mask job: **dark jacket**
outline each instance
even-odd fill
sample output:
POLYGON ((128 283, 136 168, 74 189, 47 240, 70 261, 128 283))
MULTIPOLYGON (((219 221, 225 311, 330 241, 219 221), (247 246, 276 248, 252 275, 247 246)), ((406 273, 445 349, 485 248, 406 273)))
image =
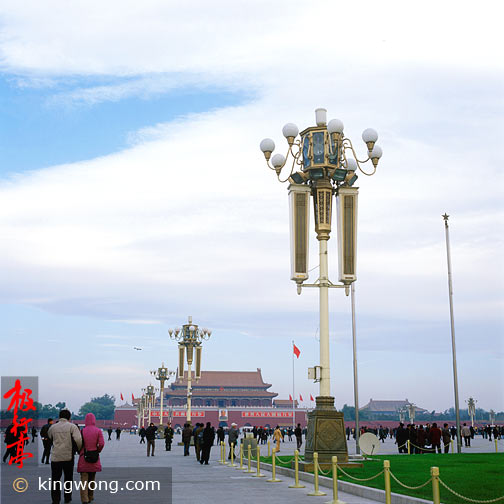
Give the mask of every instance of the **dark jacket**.
POLYGON ((214 441, 215 435, 215 429, 212 427, 205 427, 203 431, 203 445, 206 446, 212 446, 214 441))
POLYGON ((192 430, 191 427, 185 427, 182 432, 182 442, 185 443, 189 443, 191 439, 192 434, 192 430))
POLYGON ((146 433, 145 435, 148 441, 155 440, 157 431, 157 427, 155 426, 150 426, 146 428, 146 433))

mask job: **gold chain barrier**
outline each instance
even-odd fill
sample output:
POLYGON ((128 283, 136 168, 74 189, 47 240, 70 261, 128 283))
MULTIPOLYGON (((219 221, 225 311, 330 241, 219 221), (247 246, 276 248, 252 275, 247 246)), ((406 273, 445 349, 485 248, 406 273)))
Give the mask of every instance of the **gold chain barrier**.
POLYGON ((504 500, 504 495, 500 497, 494 499, 486 500, 478 500, 469 498, 462 495, 458 493, 452 489, 438 477, 439 481, 439 482, 443 487, 454 495, 463 500, 468 502, 480 504, 489 504, 504 500))
POLYGON ((321 496, 328 495, 325 493, 320 491, 319 488, 319 475, 318 473, 320 469, 319 467, 318 460, 318 453, 314 451, 313 456, 313 464, 314 468, 313 472, 314 476, 314 491, 311 492, 306 495, 311 496, 321 496))
POLYGON ((272 477, 269 479, 265 481, 269 482, 279 482, 283 481, 277 478, 276 477, 276 454, 277 453, 273 452, 272 457, 272 477))
POLYGON ((242 470, 243 472, 243 443, 244 442, 240 443, 240 463, 239 467, 237 467, 238 470, 242 470))
POLYGON ((231 443, 231 450, 230 448, 231 460, 230 467, 236 467, 236 464, 234 464, 234 443, 231 443))
POLYGON ((403 483, 391 472, 390 471, 390 475, 394 481, 403 487, 411 490, 415 490, 420 489, 426 486, 432 481, 432 477, 424 483, 418 486, 409 486, 403 483))
POLYGON ((299 481, 299 451, 295 450, 294 454, 295 468, 295 481, 294 485, 289 485, 289 488, 305 488, 305 486, 300 484, 299 481))
POLYGON ((339 466, 339 470, 346 476, 351 479, 358 481, 362 481, 362 482, 366 481, 370 481, 380 476, 384 473, 384 470, 381 471, 375 475, 371 477, 367 478, 358 478, 351 475, 344 471, 341 466, 339 466))
POLYGON ((265 477, 265 475, 260 472, 260 447, 261 446, 257 445, 256 455, 257 459, 257 470, 256 474, 253 474, 252 477, 265 477))
POLYGON ((328 501, 324 504, 346 504, 338 499, 338 486, 337 463, 337 456, 332 456, 331 460, 332 462, 332 468, 333 490, 333 499, 330 501, 328 501))
POLYGON ((249 473, 253 473, 253 471, 251 468, 251 450, 252 448, 250 442, 247 447, 248 457, 248 469, 245 471, 243 472, 249 473))

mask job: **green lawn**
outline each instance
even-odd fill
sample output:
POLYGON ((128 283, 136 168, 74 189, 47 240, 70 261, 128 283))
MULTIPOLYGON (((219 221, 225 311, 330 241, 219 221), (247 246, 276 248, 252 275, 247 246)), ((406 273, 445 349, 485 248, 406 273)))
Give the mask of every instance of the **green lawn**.
MULTIPOLYGON (((350 474, 356 477, 365 478, 375 475, 383 469, 383 460, 389 460, 392 472, 400 481, 409 486, 417 486, 427 481, 430 477, 430 467, 435 466, 439 467, 441 479, 451 488, 463 496, 479 500, 487 500, 503 497, 497 504, 504 504, 504 454, 435 454, 409 455, 385 455, 373 456, 373 460, 366 460, 363 468, 344 469, 350 474)), ((399 493, 432 500, 432 484, 418 490, 409 490, 402 487, 391 478, 391 486, 392 492, 399 493)), ((339 472, 339 479, 384 490, 384 482, 383 475, 369 482, 360 482, 352 480, 339 472)), ((463 501, 444 488, 440 485, 441 502, 449 504, 459 504, 463 501)), ((283 462, 293 459, 288 456, 281 456, 277 458, 277 466, 290 465, 283 462)), ((266 463, 271 463, 271 457, 260 457, 266 463)))

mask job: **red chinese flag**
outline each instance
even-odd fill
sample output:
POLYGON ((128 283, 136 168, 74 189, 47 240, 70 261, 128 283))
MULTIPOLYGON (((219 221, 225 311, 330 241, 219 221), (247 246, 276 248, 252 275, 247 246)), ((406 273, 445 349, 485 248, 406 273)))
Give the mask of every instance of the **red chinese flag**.
POLYGON ((303 399, 301 394, 299 395, 300 399, 300 402, 303 402, 303 399))
POLYGON ((310 400, 313 401, 314 401, 314 399, 312 395, 310 393, 310 400))
POLYGON ((120 395, 122 401, 123 400, 124 400, 122 392, 120 395))
POLYGON ((289 393, 289 401, 292 401, 292 397, 289 393))
POLYGON ((293 343, 293 351, 297 358, 299 358, 300 355, 300 351, 298 347, 293 343))
POLYGON ((133 392, 131 396, 132 397, 132 401, 133 403, 135 399, 134 396, 133 392))

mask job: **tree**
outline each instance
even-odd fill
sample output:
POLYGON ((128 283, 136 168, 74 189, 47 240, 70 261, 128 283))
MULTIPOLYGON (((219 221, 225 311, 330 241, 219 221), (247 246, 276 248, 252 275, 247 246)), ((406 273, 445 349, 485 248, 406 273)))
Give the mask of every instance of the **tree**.
POLYGON ((97 419, 105 419, 109 420, 114 418, 115 404, 115 400, 114 396, 110 396, 106 393, 104 396, 92 398, 90 401, 82 405, 79 411, 78 416, 83 418, 88 413, 93 413, 97 419))

